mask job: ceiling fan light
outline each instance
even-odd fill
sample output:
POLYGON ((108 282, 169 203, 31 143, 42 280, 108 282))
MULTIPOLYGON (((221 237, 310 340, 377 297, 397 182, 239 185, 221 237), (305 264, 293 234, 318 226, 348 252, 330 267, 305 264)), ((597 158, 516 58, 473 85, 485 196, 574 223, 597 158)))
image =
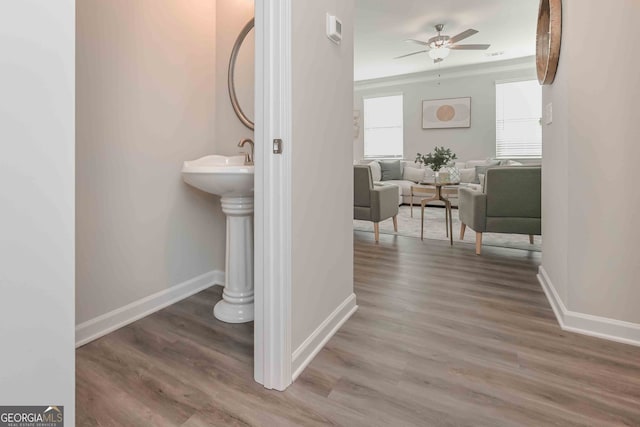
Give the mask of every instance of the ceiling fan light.
POLYGON ((450 50, 449 48, 445 47, 438 47, 440 48, 435 48, 429 51, 428 53, 431 58, 435 60, 438 59, 444 59, 449 56, 450 50))

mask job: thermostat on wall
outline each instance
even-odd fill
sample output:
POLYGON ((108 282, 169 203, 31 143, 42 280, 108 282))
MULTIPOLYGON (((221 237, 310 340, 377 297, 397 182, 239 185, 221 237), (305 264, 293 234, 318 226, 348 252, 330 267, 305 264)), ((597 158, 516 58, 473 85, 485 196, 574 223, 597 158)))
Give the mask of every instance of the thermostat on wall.
POLYGON ((331 15, 327 13, 327 37, 335 43, 339 45, 342 38, 342 22, 335 16, 331 15))

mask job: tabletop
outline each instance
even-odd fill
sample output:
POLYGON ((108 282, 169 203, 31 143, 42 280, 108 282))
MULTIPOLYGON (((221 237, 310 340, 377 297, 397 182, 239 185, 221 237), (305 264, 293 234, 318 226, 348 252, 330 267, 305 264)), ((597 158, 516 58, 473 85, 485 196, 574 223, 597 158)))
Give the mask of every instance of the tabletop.
POLYGON ((416 185, 427 186, 441 187, 446 186, 456 186, 460 185, 460 182, 442 182, 426 181, 422 181, 424 182, 420 182, 416 185))

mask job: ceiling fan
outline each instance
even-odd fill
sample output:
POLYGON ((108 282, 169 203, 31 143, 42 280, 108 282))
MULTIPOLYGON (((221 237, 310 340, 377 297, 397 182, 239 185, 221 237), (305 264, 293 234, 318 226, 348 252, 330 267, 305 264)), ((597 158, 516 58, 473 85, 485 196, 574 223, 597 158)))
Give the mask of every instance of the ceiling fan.
POLYGON ((441 34, 444 28, 444 24, 439 24, 434 27, 439 34, 425 41, 410 39, 404 41, 414 43, 426 47, 426 49, 397 57, 393 59, 398 59, 424 53, 428 53, 436 64, 443 61, 449 54, 451 50, 485 50, 489 48, 491 44, 456 44, 459 42, 478 33, 476 29, 469 29, 455 36, 451 37, 441 34))

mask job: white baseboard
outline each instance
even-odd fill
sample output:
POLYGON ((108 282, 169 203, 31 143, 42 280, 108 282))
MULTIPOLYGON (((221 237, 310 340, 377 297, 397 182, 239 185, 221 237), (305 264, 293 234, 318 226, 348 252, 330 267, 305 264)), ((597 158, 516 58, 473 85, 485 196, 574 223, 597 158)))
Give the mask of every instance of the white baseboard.
POLYGON ((538 279, 547 297, 559 323, 560 327, 564 330, 631 345, 640 346, 640 324, 633 323, 571 311, 567 308, 559 296, 543 266, 540 266, 539 270, 538 279))
POLYGON ((211 271, 170 288, 151 295, 85 322, 76 326, 75 340, 77 348, 129 324, 210 287, 217 284, 224 285, 224 272, 218 271, 211 271))
POLYGON ((293 353, 292 358, 292 381, 295 381, 313 359, 329 340, 352 315, 357 310, 356 299, 356 295, 353 293, 343 301, 321 324, 293 353))

